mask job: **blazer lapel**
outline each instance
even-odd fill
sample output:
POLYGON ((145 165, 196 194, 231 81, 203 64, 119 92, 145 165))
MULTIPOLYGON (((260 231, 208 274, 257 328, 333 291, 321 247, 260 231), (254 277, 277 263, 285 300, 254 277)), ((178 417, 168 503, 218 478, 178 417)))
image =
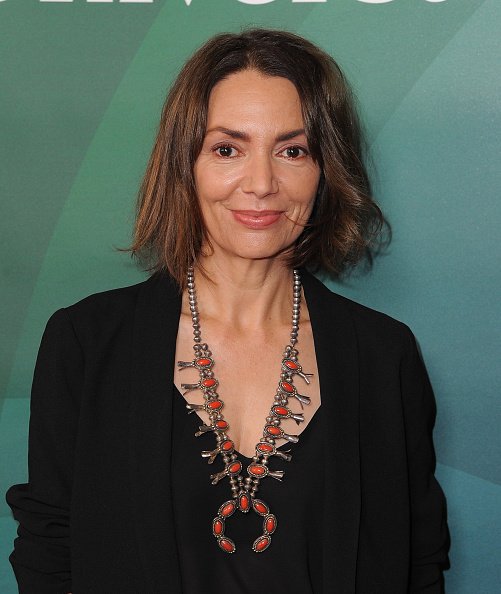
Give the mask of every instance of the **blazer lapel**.
POLYGON ((143 570, 144 592, 160 592, 158 585, 163 583, 171 594, 181 594, 181 581, 175 535, 174 517, 172 505, 170 463, 171 457, 173 366, 181 300, 177 287, 167 275, 156 274, 145 282, 139 293, 133 328, 131 399, 130 419, 131 435, 131 449, 130 453, 133 491, 133 501, 138 549, 143 570))
POLYGON ((347 301, 332 293, 319 281, 307 272, 302 272, 302 279, 314 337, 321 392, 325 465, 323 560, 323 591, 339 594, 350 594, 356 592, 356 571, 361 498, 360 487, 359 426, 359 368, 356 335, 347 301))

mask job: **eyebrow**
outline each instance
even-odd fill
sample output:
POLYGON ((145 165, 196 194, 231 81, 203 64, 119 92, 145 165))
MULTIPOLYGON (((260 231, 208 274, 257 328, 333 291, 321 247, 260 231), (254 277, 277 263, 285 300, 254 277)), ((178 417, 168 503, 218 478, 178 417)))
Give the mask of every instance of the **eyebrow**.
MULTIPOLYGON (((229 129, 225 127, 218 126, 207 130, 206 134, 213 132, 221 132, 227 135, 232 138, 248 141, 250 140, 250 136, 246 133, 241 131, 229 129)), ((276 142, 286 141, 306 133, 304 132, 306 131, 302 128, 289 131, 281 134, 276 137, 276 142)))

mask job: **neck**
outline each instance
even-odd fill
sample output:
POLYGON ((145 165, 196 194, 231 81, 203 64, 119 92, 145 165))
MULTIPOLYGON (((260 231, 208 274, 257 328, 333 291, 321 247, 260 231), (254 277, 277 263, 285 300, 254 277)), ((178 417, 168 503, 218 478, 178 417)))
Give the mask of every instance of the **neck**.
POLYGON ((225 262, 208 256, 201 258, 195 269, 195 280, 199 311, 202 318, 216 320, 220 323, 229 325, 233 328, 247 331, 272 325, 284 324, 289 325, 291 317, 293 272, 278 259, 260 260, 235 259, 225 262))

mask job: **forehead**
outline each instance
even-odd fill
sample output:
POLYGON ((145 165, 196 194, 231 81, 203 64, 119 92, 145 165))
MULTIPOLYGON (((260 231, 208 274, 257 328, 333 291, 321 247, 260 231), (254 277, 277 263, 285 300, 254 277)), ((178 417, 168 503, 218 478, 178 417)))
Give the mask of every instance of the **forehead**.
POLYGON ((302 127, 303 121, 300 97, 294 84, 286 78, 265 75, 255 70, 244 70, 230 75, 216 84, 212 90, 209 98, 207 127, 251 124, 255 125, 279 127, 302 127))

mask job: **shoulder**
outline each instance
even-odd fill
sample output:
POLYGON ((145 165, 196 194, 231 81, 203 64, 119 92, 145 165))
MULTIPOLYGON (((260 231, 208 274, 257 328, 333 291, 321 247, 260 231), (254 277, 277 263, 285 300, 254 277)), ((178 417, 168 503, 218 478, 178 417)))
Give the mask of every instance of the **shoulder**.
POLYGON ((123 312, 127 312, 134 307, 137 301, 137 297, 141 290, 146 286, 150 279, 148 279, 133 285, 116 288, 88 295, 75 303, 64 308, 70 316, 75 318, 99 315, 119 315, 123 312))
POLYGON ((336 298, 344 303, 344 305, 349 311, 358 334, 369 336, 373 336, 381 338, 385 337, 390 340, 401 339, 407 340, 409 336, 412 332, 408 325, 397 319, 385 313, 366 306, 340 295, 336 294, 336 298))
POLYGON ((133 316, 134 311, 137 303, 138 296, 149 281, 148 280, 129 286, 104 291, 89 295, 75 303, 64 308, 60 316, 66 315, 70 320, 74 326, 91 329, 92 328, 112 326, 119 322, 123 322, 133 316))
POLYGON ((130 286, 122 287, 91 294, 75 303, 56 311, 49 320, 47 328, 60 328, 69 326, 81 344, 90 346, 127 332, 131 332, 138 309, 149 309, 154 302, 177 298, 179 294, 173 280, 168 275, 157 273, 145 280, 130 286))
POLYGON ((349 324, 356 335, 358 344, 362 349, 364 345, 374 350, 405 349, 414 343, 414 336, 410 328, 404 323, 386 314, 356 302, 333 291, 321 281, 309 274, 302 278, 305 288, 315 298, 307 300, 309 308, 313 307, 328 319, 334 310, 337 314, 335 318, 349 323, 344 325, 345 330, 349 324))
POLYGON ((388 315, 338 295, 337 297, 343 300, 350 313, 357 337, 360 356, 377 360, 381 358, 391 361, 401 362, 410 352, 417 351, 417 344, 412 330, 404 323, 388 315))

